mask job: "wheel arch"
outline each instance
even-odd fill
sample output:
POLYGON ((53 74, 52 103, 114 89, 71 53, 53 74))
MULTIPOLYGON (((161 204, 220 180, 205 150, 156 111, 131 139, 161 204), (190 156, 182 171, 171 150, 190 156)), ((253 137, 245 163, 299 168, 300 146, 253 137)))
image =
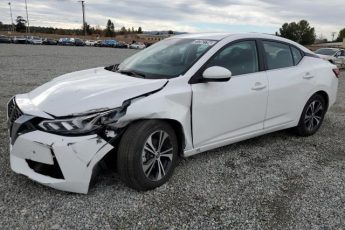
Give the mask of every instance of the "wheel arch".
POLYGON ((178 140, 179 149, 178 150, 179 156, 183 156, 186 143, 185 135, 184 132, 182 124, 179 121, 171 119, 158 119, 156 120, 161 120, 168 123, 174 130, 177 138, 178 140))
POLYGON ((323 97, 326 103, 326 107, 328 111, 329 103, 329 95, 327 94, 328 93, 322 90, 321 90, 319 91, 318 91, 312 95, 312 96, 317 94, 323 97))
MULTIPOLYGON (((154 118, 150 119, 141 119, 133 120, 130 122, 124 127, 123 127, 119 133, 119 135, 114 141, 112 144, 116 146, 120 141, 123 135, 126 131, 130 125, 136 122, 143 121, 149 121, 155 120, 163 122, 165 122, 171 126, 175 132, 178 142, 179 148, 178 150, 179 156, 183 156, 184 151, 186 144, 186 142, 184 130, 182 125, 179 121, 171 119, 165 119, 154 118)), ((117 153, 117 147, 115 153, 116 155, 117 153)))
MULTIPOLYGON (((179 156, 183 156, 184 151, 186 142, 185 135, 182 124, 178 121, 173 119, 163 118, 153 118, 151 119, 142 119, 134 120, 128 124, 125 128, 126 129, 133 123, 135 122, 148 120, 152 121, 153 120, 164 122, 165 122, 171 126, 175 132, 178 142, 179 148, 178 150, 179 156)), ((121 138, 122 137, 118 138, 121 139, 121 138)), ((124 130, 123 132, 125 132, 124 130)))

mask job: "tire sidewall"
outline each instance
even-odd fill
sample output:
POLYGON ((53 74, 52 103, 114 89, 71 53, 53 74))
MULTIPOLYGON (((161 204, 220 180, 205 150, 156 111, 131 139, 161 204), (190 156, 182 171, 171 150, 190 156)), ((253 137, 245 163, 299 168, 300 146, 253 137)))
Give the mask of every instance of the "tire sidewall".
POLYGON ((315 134, 319 129, 323 123, 324 118, 327 110, 325 100, 321 95, 315 94, 309 99, 304 108, 299 122, 299 126, 298 126, 304 134, 304 135, 309 136, 315 134), (311 103, 315 101, 319 101, 322 105, 323 109, 323 111, 320 122, 317 127, 312 130, 309 130, 306 126, 305 121, 305 117, 308 109, 311 103))
POLYGON ((137 139, 132 139, 134 140, 131 156, 130 164, 131 169, 134 174, 134 178, 136 178, 136 183, 140 184, 144 190, 152 189, 158 187, 162 185, 169 180, 172 175, 177 162, 178 154, 178 143, 176 135, 174 131, 167 123, 154 121, 152 122, 148 121, 143 130, 139 131, 137 139), (142 155, 143 147, 150 135, 160 130, 165 131, 169 136, 171 143, 173 147, 173 156, 171 164, 169 170, 166 174, 161 180, 155 181, 151 180, 147 178, 142 168, 142 155))

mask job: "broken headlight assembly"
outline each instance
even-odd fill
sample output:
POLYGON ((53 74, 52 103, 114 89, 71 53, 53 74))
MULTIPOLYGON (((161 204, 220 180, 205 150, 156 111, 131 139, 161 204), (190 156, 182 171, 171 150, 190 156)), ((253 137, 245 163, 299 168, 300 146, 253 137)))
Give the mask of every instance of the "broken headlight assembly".
POLYGON ((72 117, 63 119, 45 120, 41 121, 38 125, 43 131, 59 134, 70 134, 74 135, 91 133, 96 131, 106 125, 114 123, 123 115, 123 108, 119 108, 103 112, 89 115, 72 117))

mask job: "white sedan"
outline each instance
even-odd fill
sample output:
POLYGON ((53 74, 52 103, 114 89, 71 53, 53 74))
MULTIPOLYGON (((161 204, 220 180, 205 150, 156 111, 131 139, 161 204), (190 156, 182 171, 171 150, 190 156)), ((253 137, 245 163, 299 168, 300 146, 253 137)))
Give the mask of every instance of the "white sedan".
POLYGON ((134 44, 130 44, 129 47, 131 49, 145 49, 146 48, 145 44, 139 43, 132 43, 134 44))
POLYGON ((93 40, 86 40, 85 43, 86 46, 96 46, 94 45, 98 42, 97 41, 93 40))
POLYGON ((10 161, 12 170, 42 184, 61 190, 87 194, 91 180, 94 176, 99 162, 105 161, 118 172, 121 179, 129 186, 137 190, 151 190, 163 184, 171 177, 180 157, 186 157, 257 136, 283 129, 293 128, 299 136, 309 136, 315 134, 322 124, 327 110, 335 103, 340 72, 335 65, 324 61, 307 49, 296 43, 276 36, 253 34, 192 34, 173 37, 157 43, 127 59, 118 65, 75 72, 61 76, 28 93, 17 95, 11 99, 8 105, 8 118, 11 148, 10 161))

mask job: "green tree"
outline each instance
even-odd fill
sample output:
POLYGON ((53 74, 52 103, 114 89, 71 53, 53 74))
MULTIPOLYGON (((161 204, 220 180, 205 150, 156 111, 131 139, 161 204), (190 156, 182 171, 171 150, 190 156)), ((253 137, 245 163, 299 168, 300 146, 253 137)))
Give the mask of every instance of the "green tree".
POLYGON ((299 43, 303 45, 309 45, 314 43, 316 38, 315 29, 311 27, 307 20, 302 20, 298 23, 294 22, 288 23, 283 24, 279 31, 280 32, 279 36, 292 40, 299 43))
POLYGON ((143 27, 139 27, 138 30, 138 34, 142 34, 143 33, 142 28, 143 27))
POLYGON ((174 33, 171 29, 170 31, 169 29, 168 34, 174 34, 174 33))
POLYGON ((120 34, 123 35, 127 34, 127 31, 125 27, 123 26, 120 30, 120 34))
POLYGON ((18 16, 16 20, 16 31, 19 32, 25 32, 26 28, 26 21, 22 16, 18 16))
POLYGON ((109 19, 107 23, 107 25, 105 31, 105 36, 109 37, 113 37, 115 34, 115 27, 113 22, 109 19))
POLYGON ((110 26, 113 36, 115 36, 115 26, 113 22, 111 24, 111 28, 110 26))
MULTIPOLYGON (((86 21, 85 24, 86 25, 83 25, 85 26, 86 34, 88 35, 92 35, 94 30, 95 29, 91 27, 90 24, 89 25, 86 21)), ((83 27, 82 29, 84 32, 84 27, 83 27)))
POLYGON ((338 35, 337 42, 342 42, 345 37, 345 28, 341 30, 340 31, 338 35))

